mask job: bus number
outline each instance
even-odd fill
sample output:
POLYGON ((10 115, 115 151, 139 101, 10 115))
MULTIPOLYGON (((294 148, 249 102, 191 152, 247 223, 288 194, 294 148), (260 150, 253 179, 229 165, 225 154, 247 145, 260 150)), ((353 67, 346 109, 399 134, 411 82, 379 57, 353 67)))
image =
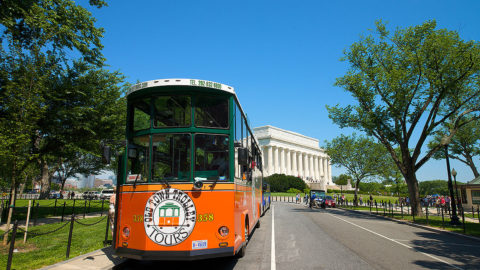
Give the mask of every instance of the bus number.
POLYGON ((211 213, 207 214, 201 214, 197 216, 197 222, 209 222, 214 220, 214 215, 211 213))
POLYGON ((143 215, 133 215, 133 222, 143 222, 143 215))

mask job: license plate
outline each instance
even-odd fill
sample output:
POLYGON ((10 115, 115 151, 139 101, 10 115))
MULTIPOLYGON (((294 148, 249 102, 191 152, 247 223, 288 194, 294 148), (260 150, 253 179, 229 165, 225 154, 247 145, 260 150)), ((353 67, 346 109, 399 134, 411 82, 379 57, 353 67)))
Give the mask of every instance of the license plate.
POLYGON ((199 249, 203 249, 207 248, 207 240, 201 240, 197 241, 192 241, 192 249, 194 250, 199 249))

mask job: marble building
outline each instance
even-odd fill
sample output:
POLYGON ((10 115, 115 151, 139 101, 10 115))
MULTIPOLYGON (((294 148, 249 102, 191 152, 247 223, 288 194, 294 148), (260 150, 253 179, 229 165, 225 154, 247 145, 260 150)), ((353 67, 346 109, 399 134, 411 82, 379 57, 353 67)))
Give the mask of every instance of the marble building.
POLYGON ((253 128, 254 135, 259 143, 262 151, 264 167, 264 175, 265 177, 276 173, 297 176, 304 180, 308 184, 318 186, 326 190, 328 186, 336 185, 332 183, 331 166, 328 155, 319 146, 319 140, 294 132, 267 125, 261 127, 253 128))

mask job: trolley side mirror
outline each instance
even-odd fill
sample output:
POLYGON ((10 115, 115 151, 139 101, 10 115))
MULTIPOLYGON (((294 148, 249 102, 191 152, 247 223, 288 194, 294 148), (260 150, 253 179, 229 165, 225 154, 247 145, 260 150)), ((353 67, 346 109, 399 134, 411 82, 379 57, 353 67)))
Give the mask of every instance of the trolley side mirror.
POLYGON ((245 148, 238 148, 238 162, 240 165, 244 165, 244 166, 248 165, 248 150, 245 148))

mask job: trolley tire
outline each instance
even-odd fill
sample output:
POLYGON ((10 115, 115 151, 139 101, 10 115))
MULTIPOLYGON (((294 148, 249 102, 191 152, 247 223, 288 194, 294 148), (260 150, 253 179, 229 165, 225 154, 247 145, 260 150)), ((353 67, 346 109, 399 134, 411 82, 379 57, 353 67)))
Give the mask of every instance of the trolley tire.
POLYGON ((255 228, 260 228, 261 224, 260 220, 259 218, 256 224, 255 228))
POLYGON ((246 253, 246 249, 247 247, 249 234, 248 231, 248 220, 245 220, 245 242, 242 246, 237 254, 237 258, 242 258, 244 257, 246 253))

